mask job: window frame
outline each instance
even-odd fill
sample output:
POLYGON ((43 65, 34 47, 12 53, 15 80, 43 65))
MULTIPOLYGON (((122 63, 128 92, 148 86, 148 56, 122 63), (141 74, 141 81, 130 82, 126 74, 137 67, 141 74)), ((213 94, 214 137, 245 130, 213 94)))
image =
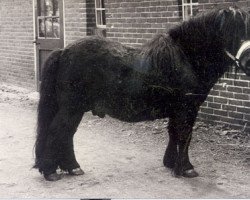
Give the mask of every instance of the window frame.
MULTIPOLYGON (((59 40, 61 36, 61 32, 60 27, 61 26, 60 21, 60 11, 58 7, 58 15, 45 15, 45 13, 44 12, 42 15, 42 10, 41 6, 43 7, 44 11, 45 12, 46 8, 46 4, 45 0, 40 0, 38 1, 37 2, 37 32, 38 30, 37 38, 40 39, 54 39, 59 40), (58 19, 59 28, 59 32, 58 37, 52 37, 47 35, 47 28, 46 21, 49 19, 51 19, 52 22, 52 26, 51 26, 53 34, 55 34, 55 32, 53 20, 58 19), (40 27, 41 29, 40 19, 43 22, 44 26, 44 36, 40 36, 40 27), (43 2, 43 6, 42 4, 43 2)), ((54 3, 54 0, 52 0, 52 3, 54 3)), ((54 4, 53 5, 54 7, 54 4)))
MULTIPOLYGON (((96 23, 96 27, 101 28, 106 28, 106 24, 104 25, 102 20, 103 20, 102 16, 102 12, 104 11, 106 15, 106 10, 105 5, 103 5, 103 8, 101 2, 103 0, 96 0, 95 1, 95 13, 96 23), (102 21, 101 23, 103 24, 99 24, 98 21, 98 12, 101 13, 101 21, 102 21), (97 7, 97 1, 99 1, 100 7, 97 7)), ((105 3, 104 0, 103 1, 103 4, 105 3)), ((104 16, 105 18, 107 17, 105 16, 104 16)))
POLYGON ((199 4, 198 0, 196 1, 198 2, 193 2, 193 0, 190 0, 190 3, 185 3, 186 0, 182 0, 182 17, 183 21, 185 21, 193 17, 193 10, 194 6, 198 6, 199 4), (186 16, 188 15, 185 15, 185 7, 189 7, 190 9, 190 15, 186 16))

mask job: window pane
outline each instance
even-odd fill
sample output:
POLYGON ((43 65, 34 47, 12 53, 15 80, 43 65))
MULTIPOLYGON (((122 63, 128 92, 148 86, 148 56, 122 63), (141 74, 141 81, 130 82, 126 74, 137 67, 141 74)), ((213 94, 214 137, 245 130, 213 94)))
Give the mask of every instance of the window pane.
POLYGON ((46 20, 45 18, 45 26, 46 34, 46 38, 53 38, 53 28, 52 19, 51 18, 47 18, 46 20))
POLYGON ((101 0, 101 7, 104 8, 105 8, 104 1, 105 0, 101 0))
POLYGON ((193 12, 192 16, 196 16, 198 14, 199 10, 199 6, 197 5, 193 5, 193 11, 191 12, 193 12))
POLYGON ((53 0, 53 16, 59 16, 59 11, 58 0, 53 0))
POLYGON ((97 25, 102 25, 102 17, 101 12, 103 11, 97 10, 96 14, 97 13, 96 19, 97 17, 97 25))
POLYGON ((51 21, 53 21, 53 33, 54 35, 53 34, 54 38, 60 38, 60 27, 59 18, 55 18, 51 21))
POLYGON ((45 15, 48 16, 53 16, 53 4, 52 0, 45 0, 45 15))
POLYGON ((38 19, 39 31, 39 37, 45 37, 45 30, 44 19, 38 19))
POLYGON ((183 17, 184 20, 188 20, 190 18, 191 14, 191 7, 189 6, 184 6, 183 17))
POLYGON ((102 25, 106 25, 106 19, 105 14, 105 10, 102 10, 102 25))
POLYGON ((38 16, 44 16, 45 14, 45 5, 44 7, 45 3, 44 5, 44 0, 39 0, 38 5, 38 16))
POLYGON ((198 3, 198 0, 192 0, 193 3, 198 3))
POLYGON ((100 0, 96 0, 96 8, 101 8, 101 5, 100 0))
POLYGON ((190 3, 190 0, 183 0, 183 3, 190 3))

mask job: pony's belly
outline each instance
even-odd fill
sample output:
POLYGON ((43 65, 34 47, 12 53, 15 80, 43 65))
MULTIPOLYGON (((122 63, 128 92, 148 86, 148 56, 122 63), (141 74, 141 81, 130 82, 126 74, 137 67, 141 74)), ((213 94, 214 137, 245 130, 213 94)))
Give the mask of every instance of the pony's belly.
POLYGON ((152 120, 168 117, 170 109, 167 104, 163 106, 157 106, 151 105, 142 101, 137 101, 133 102, 127 102, 127 104, 123 104, 122 106, 117 105, 107 109, 105 113, 112 117, 118 119, 122 121, 131 122, 147 121, 152 120))

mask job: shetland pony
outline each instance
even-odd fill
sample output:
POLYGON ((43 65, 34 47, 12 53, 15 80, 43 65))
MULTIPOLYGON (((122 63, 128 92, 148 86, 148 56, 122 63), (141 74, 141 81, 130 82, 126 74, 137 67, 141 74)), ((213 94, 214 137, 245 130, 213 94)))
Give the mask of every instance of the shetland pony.
MULTIPOLYGON (((204 102, 210 90, 232 63, 238 63, 234 58, 243 40, 250 40, 250 26, 249 15, 240 8, 231 8, 224 9, 216 9, 184 22, 172 29, 167 33, 158 35, 141 48, 133 48, 99 37, 91 37, 82 39, 61 50, 54 50, 46 61, 43 69, 38 110, 38 120, 37 135, 35 147, 35 166, 44 176, 46 180, 55 181, 62 177, 55 171, 59 168, 73 175, 80 175, 84 173, 74 156, 73 137, 84 113, 90 111, 95 115, 102 117, 108 115, 123 121, 135 122, 169 117, 168 131, 169 140, 163 160, 164 165, 172 170, 176 176, 193 177, 199 176, 189 159, 188 150, 192 135, 192 128, 195 122, 200 105, 204 102)), ((246 73, 250 76, 250 66, 245 66, 238 64, 246 73)))

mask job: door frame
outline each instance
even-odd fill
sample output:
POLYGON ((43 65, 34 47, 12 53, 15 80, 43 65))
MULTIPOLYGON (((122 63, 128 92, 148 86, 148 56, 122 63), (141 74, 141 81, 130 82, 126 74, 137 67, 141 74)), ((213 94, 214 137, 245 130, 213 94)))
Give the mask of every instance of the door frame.
MULTIPOLYGON (((38 8, 37 4, 37 0, 32 0, 33 5, 33 38, 34 56, 34 63, 35 81, 35 87, 36 91, 38 91, 40 90, 39 73, 39 51, 37 46, 38 32, 37 15, 38 10, 36 9, 38 8)), ((63 47, 65 47, 66 42, 65 37, 65 4, 64 0, 60 0, 62 1, 62 5, 60 13, 60 20, 61 18, 63 22, 62 25, 64 27, 60 27, 60 31, 62 36, 63 43, 63 47)))

